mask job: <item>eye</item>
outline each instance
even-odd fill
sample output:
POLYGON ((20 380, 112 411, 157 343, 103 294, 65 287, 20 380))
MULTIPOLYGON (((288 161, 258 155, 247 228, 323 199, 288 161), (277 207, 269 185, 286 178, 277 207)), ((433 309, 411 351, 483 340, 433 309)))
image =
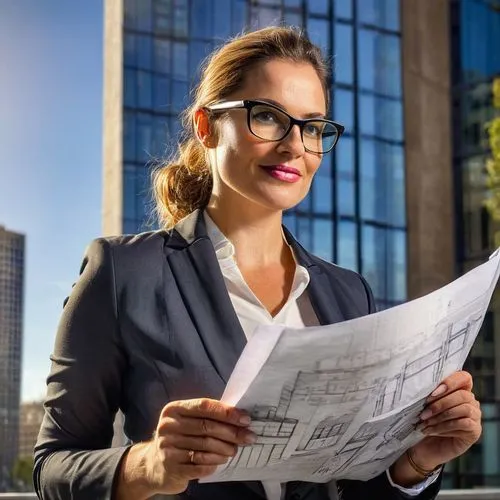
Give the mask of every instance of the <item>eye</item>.
POLYGON ((265 123, 272 124, 279 124, 281 123, 277 115, 277 114, 270 110, 266 110, 264 111, 260 111, 255 113, 253 118, 258 121, 265 124, 265 123))
POLYGON ((323 129, 323 124, 319 123, 309 123, 305 125, 304 129, 304 133, 309 136, 313 137, 317 137, 322 135, 323 129))

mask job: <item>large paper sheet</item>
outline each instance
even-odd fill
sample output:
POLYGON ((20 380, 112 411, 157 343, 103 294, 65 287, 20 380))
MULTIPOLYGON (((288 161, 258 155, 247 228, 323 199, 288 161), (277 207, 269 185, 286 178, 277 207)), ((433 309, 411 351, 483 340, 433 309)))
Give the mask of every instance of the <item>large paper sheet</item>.
POLYGON ((222 400, 250 412, 252 419, 251 429, 259 436, 255 444, 239 448, 237 455, 202 482, 251 480, 303 481, 322 482, 341 478, 367 480, 383 472, 408 448, 423 439, 425 435, 414 429, 427 397, 445 377, 462 367, 478 333, 499 276, 500 251, 496 251, 488 261, 450 284, 424 297, 379 313, 332 325, 299 329, 280 327, 260 327, 246 346, 229 381, 222 400))

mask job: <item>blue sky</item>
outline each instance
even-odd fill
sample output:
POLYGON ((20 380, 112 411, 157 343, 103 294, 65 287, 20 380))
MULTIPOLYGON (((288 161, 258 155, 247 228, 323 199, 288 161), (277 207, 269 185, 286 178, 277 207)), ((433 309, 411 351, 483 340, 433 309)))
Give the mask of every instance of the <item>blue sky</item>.
POLYGON ((2 75, 0 79, 0 224, 26 235, 26 260, 22 400, 29 400, 43 397, 50 356, 63 302, 77 276, 85 247, 91 239, 101 234, 102 113, 103 9, 101 0, 70 1, 66 0, 0 0, 0 60, 2 64, 2 75))

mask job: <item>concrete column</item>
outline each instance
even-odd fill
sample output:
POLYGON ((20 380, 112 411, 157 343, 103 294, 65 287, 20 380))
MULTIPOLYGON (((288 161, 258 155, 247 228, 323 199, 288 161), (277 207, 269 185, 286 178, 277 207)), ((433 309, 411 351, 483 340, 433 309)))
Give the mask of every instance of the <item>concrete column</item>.
POLYGON ((408 228, 408 296, 412 299, 439 288, 454 278, 454 210, 453 201, 450 63, 451 59, 450 38, 450 0, 401 0, 402 50, 406 155, 406 185, 408 228))

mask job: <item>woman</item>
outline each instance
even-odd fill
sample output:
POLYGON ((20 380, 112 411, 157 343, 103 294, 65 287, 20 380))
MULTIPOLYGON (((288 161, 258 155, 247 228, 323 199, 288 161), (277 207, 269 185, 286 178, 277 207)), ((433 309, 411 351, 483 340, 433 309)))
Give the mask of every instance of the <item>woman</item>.
POLYGON ((307 194, 322 157, 334 147, 344 128, 325 119, 328 105, 327 69, 317 48, 291 28, 266 28, 231 41, 214 54, 204 70, 192 107, 187 111, 185 123, 188 134, 175 162, 157 172, 154 181, 159 213, 167 230, 93 241, 86 254, 80 278, 66 304, 56 340, 46 402, 46 413, 35 452, 34 482, 40 499, 146 499, 158 493, 196 499, 289 499, 322 500, 339 496, 347 500, 370 498, 401 499, 409 496, 432 500, 439 489, 441 465, 466 451, 480 436, 480 409, 471 391, 471 377, 463 371, 451 376, 436 390, 422 416, 422 431, 428 436, 396 461, 389 471, 368 482, 342 480, 335 484, 252 482, 201 484, 194 480, 206 476, 236 453, 237 446, 253 442, 249 415, 218 401, 247 339, 258 324, 282 323, 292 326, 326 324, 374 312, 373 297, 363 277, 325 262, 306 252, 281 225, 283 211, 299 203, 307 194), (125 415, 125 430, 133 445, 109 450, 114 416, 119 407, 125 415))

